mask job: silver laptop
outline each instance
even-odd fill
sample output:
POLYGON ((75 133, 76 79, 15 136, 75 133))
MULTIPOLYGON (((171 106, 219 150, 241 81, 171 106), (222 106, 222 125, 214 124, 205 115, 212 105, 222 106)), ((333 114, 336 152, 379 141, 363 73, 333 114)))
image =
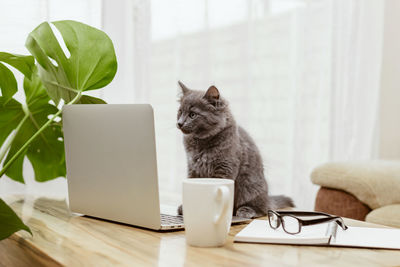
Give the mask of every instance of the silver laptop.
MULTIPOLYGON (((63 123, 69 199, 69 204, 71 211, 91 216, 157 230, 166 230, 184 228, 182 216, 164 215, 160 213, 154 121, 153 108, 148 104, 130 104, 84 105, 77 105, 63 106, 63 123)), ((234 218, 236 223, 248 220, 241 218, 234 218)))

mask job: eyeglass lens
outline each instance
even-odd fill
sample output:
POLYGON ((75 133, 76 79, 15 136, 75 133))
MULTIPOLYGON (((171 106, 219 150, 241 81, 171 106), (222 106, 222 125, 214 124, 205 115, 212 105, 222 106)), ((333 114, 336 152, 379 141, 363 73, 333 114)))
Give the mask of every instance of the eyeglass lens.
POLYGON ((282 222, 284 230, 288 233, 294 234, 300 232, 300 224, 298 219, 294 217, 290 216, 282 216, 282 222))
POLYGON ((279 224, 279 219, 278 215, 272 212, 269 212, 268 215, 268 217, 271 228, 275 229, 278 228, 280 223, 279 224))

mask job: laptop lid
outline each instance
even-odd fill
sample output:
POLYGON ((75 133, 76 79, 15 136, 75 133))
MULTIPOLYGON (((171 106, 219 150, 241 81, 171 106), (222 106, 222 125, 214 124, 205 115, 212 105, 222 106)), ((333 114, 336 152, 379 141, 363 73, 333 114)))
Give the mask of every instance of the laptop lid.
POLYGON ((81 104, 75 105, 63 106, 63 123, 67 173, 67 178, 70 208, 73 212, 153 229, 160 229, 160 208, 158 186, 153 108, 147 104, 92 104, 88 105, 81 104))

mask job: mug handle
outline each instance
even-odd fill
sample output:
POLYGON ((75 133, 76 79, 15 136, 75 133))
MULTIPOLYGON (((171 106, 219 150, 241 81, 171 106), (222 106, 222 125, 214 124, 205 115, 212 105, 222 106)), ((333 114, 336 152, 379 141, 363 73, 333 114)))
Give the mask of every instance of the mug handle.
POLYGON ((222 201, 223 207, 220 213, 214 216, 214 224, 216 224, 220 223, 221 220, 228 210, 229 202, 229 194, 230 196, 229 188, 226 186, 219 186, 217 190, 217 196, 220 195, 222 195, 222 201))

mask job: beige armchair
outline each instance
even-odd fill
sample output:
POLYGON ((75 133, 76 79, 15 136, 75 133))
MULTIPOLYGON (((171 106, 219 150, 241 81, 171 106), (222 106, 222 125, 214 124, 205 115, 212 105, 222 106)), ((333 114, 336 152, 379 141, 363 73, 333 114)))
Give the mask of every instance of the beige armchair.
POLYGON ((311 179, 314 184, 321 186, 316 197, 315 210, 374 223, 396 227, 400 227, 400 161, 391 161, 377 160, 375 161, 339 162, 326 163, 314 169, 311 175, 311 179))

